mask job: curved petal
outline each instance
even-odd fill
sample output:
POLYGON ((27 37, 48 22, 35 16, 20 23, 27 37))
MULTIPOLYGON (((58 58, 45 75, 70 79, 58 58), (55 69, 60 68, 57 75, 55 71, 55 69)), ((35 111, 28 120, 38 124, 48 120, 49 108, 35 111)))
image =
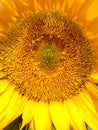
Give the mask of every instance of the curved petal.
POLYGON ((70 124, 68 119, 66 115, 65 109, 64 108, 63 103, 55 102, 51 102, 50 105, 50 115, 54 125, 55 125, 56 129, 59 130, 69 130, 69 128, 70 124))
POLYGON ((96 86, 96 85, 89 82, 87 82, 86 85, 86 87, 88 91, 94 98, 98 99, 98 86, 96 86))
POLYGON ((0 80, 0 95, 6 90, 9 84, 10 83, 6 80, 2 80, 4 79, 0 80))
POLYGON ((93 19, 87 28, 87 30, 91 32, 96 34, 97 33, 98 35, 98 17, 97 17, 93 19))
POLYGON ((77 97, 78 98, 74 98, 76 103, 77 103, 78 108, 80 112, 82 118, 92 129, 97 130, 98 126, 98 113, 97 113, 93 102, 90 96, 85 89, 84 91, 80 93, 77 97))
POLYGON ((77 19, 80 21, 85 22, 87 18, 87 13, 90 7, 94 1, 92 0, 85 0, 80 9, 78 13, 78 15, 77 19))
POLYGON ((82 4, 80 0, 73 0, 73 2, 69 10, 71 16, 75 17, 74 18, 78 16, 78 13, 82 4))
POLYGON ((43 0, 37 0, 39 4, 41 7, 41 9, 45 9, 45 5, 49 6, 49 0, 44 0, 44 3, 43 0))
POLYGON ((25 0, 23 1, 29 10, 30 11, 35 11, 34 0, 33 1, 31 0, 25 0))
POLYGON ((92 82, 97 83, 98 83, 98 73, 94 73, 93 75, 92 73, 90 77, 92 82))
POLYGON ((91 44, 93 48, 97 61, 98 59, 98 35, 96 39, 95 37, 92 41, 91 39, 91 44))
POLYGON ((68 1, 67 0, 63 0, 62 2, 61 9, 60 10, 64 12, 67 12, 69 8, 68 1))
POLYGON ((38 130, 51 130, 51 124, 49 112, 49 107, 47 103, 41 102, 37 102, 39 103, 35 103, 34 115, 35 129, 38 130))
POLYGON ((1 114, 3 110, 4 112, 4 110, 9 104, 11 97, 12 99, 13 93, 13 89, 9 87, 12 87, 10 86, 9 85, 5 92, 1 95, 0 96, 0 114, 1 114))
POLYGON ((17 16, 17 12, 16 12, 14 3, 13 2, 8 0, 8 1, 1 0, 2 5, 2 9, 0 11, 0 26, 4 29, 8 28, 9 27, 9 23, 10 23, 14 20, 13 17, 16 16, 17 16))
POLYGON ((24 103, 26 104, 24 107, 22 116, 23 122, 22 120, 22 125, 20 129, 21 130, 22 130, 23 127, 30 122, 34 115, 34 111, 35 107, 34 106, 34 102, 30 100, 28 100, 24 103))
MULTIPOLYGON (((7 1, 5 0, 0 0, 0 1, 2 4, 2 10, 4 7, 4 9, 8 15, 13 15, 17 14, 15 10, 15 3, 14 5, 13 0, 12 1, 8 0, 7 1)), ((1 15, 1 14, 0 13, 0 15, 1 15)), ((5 19, 6 19, 6 18, 5 17, 5 19)))
POLYGON ((29 124, 31 130, 35 130, 35 128, 34 119, 32 119, 29 124))
POLYGON ((96 99, 92 94, 91 97, 94 103, 95 107, 95 108, 98 114, 98 99, 96 99))
POLYGON ((78 0, 59 0, 60 7, 59 5, 60 8, 57 9, 60 10, 64 12, 69 14, 74 17, 77 16, 77 13, 80 8, 81 4, 82 3, 78 0))
POLYGON ((87 18, 91 20, 95 18, 96 17, 98 17, 98 0, 92 0, 93 3, 92 4, 88 11, 87 18))
POLYGON ((66 101, 67 108, 69 112, 70 118, 71 119, 73 128, 79 130, 86 130, 86 127, 84 122, 80 115, 78 108, 77 110, 77 105, 74 101, 73 99, 68 99, 70 100, 66 101))
POLYGON ((24 4, 26 3, 22 0, 19 0, 15 1, 17 0, 12 0, 13 4, 14 2, 16 12, 19 18, 20 17, 24 16, 24 14, 27 14, 29 10, 27 9, 29 9, 27 4, 24 4))
POLYGON ((17 92, 13 91, 13 95, 14 94, 7 107, 1 114, 0 117, 0 128, 3 129, 14 120, 22 114, 23 109, 25 102, 26 98, 19 96, 19 94, 17 92))
POLYGON ((42 11, 43 10, 39 3, 38 4, 37 0, 34 0, 34 3, 36 11, 42 11))

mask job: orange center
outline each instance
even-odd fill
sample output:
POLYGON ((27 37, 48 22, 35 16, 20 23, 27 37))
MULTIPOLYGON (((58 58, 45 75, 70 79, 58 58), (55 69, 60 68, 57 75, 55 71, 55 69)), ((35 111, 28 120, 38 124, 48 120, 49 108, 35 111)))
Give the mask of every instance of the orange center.
POLYGON ((84 86, 84 84, 89 78, 90 73, 92 72, 94 63, 94 59, 91 46, 89 41, 83 33, 80 26, 75 22, 68 16, 61 14, 57 12, 52 11, 50 12, 42 12, 28 15, 15 23, 14 27, 10 28, 10 31, 6 35, 3 44, 2 59, 2 63, 4 66, 5 78, 9 80, 10 84, 15 85, 15 90, 19 92, 20 94, 25 96, 29 99, 36 101, 43 101, 47 102, 54 101, 62 101, 76 95, 81 91, 84 86))

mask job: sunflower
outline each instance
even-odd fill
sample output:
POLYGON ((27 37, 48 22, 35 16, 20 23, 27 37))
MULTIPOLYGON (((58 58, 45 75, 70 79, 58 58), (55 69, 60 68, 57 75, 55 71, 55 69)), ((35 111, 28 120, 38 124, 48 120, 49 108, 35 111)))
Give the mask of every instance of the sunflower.
POLYGON ((70 129, 77 130, 86 130, 86 124, 90 126, 92 129, 97 130, 98 128, 98 110, 97 106, 98 100, 98 88, 96 84, 98 83, 98 8, 97 10, 98 1, 88 0, 21 0, 0 0, 0 129, 3 129, 9 124, 21 115, 22 115, 22 124, 20 130, 22 130, 25 125, 29 124, 30 129, 35 130, 51 130, 51 124, 54 124, 56 130, 66 130, 70 129))

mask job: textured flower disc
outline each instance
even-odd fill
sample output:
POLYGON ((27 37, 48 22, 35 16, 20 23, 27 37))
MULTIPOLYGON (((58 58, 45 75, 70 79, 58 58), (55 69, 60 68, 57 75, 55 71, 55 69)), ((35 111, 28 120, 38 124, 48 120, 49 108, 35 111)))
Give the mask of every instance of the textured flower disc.
POLYGON ((25 95, 29 99, 36 101, 43 101, 47 102, 54 101, 62 101, 77 94, 81 91, 84 86, 85 81, 89 80, 88 76, 92 71, 94 63, 92 48, 90 42, 82 31, 80 25, 72 20, 72 18, 56 11, 44 12, 46 11, 32 14, 32 13, 18 21, 15 24, 12 28, 10 28, 7 34, 3 43, 2 42, 3 47, 1 55, 2 55, 2 62, 4 66, 3 72, 4 71, 6 75, 4 78, 7 78, 11 84, 15 85, 15 90, 19 91, 20 95, 25 95))

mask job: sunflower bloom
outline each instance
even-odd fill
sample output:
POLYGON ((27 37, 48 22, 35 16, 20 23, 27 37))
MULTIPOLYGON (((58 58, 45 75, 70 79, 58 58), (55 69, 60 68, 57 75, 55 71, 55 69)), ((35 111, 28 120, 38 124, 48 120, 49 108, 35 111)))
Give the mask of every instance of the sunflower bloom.
POLYGON ((70 129, 77 130, 86 130, 86 124, 88 124, 92 129, 97 130, 98 128, 98 88, 96 85, 98 82, 98 8, 97 10, 98 1, 88 0, 44 0, 0 0, 0 130, 2 130, 9 124, 22 114, 22 124, 20 130, 22 130, 25 125, 29 124, 30 130, 51 130, 51 124, 54 124, 56 130, 66 130, 70 129))

